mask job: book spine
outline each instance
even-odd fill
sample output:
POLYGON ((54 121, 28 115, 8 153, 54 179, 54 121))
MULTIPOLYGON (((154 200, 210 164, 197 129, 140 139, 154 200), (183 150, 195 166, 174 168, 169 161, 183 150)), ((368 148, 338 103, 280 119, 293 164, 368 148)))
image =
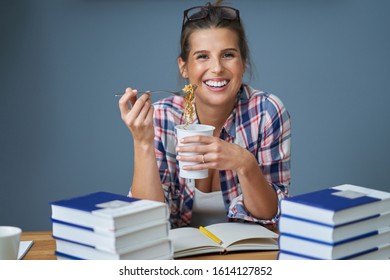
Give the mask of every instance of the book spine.
POLYGON ((51 218, 52 224, 56 224, 68 226, 77 228, 89 231, 94 232, 94 229, 91 227, 84 226, 75 224, 62 221, 51 218))
POLYGON ((55 250, 55 255, 59 257, 61 257, 65 259, 74 260, 85 260, 85 259, 74 256, 73 256, 63 253, 56 251, 55 250))
POLYGON ((344 223, 335 225, 336 224, 330 223, 326 223, 301 217, 291 215, 287 214, 282 214, 280 218, 280 220, 283 220, 284 218, 293 219, 298 221, 310 223, 318 225, 336 229, 337 228, 360 222, 367 221, 381 216, 382 215, 378 213, 370 216, 344 223))

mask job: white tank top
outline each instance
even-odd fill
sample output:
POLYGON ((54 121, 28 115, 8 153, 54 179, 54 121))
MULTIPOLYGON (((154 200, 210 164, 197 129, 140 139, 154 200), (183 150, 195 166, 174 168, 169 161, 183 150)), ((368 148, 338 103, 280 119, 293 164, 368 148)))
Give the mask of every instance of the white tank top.
POLYGON ((224 206, 222 192, 220 191, 205 193, 195 188, 195 192, 194 201, 192 212, 192 218, 190 226, 194 227, 205 226, 212 224, 226 222, 228 221, 227 214, 224 206))

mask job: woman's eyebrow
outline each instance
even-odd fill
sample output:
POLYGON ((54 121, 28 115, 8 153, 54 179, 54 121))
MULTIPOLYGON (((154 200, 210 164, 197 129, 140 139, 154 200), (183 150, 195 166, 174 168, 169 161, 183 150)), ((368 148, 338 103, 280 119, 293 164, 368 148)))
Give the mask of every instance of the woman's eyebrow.
POLYGON ((222 52, 231 51, 238 52, 238 49, 234 48, 228 48, 223 50, 222 51, 222 52))
POLYGON ((199 51, 195 51, 192 55, 203 54, 204 53, 208 53, 208 51, 206 50, 197 50, 199 51))
MULTIPOLYGON (((204 53, 208 53, 211 51, 205 50, 199 50, 195 51, 192 55, 202 54, 204 53)), ((230 51, 237 52, 238 52, 238 49, 234 48, 227 48, 220 51, 223 52, 230 51)))

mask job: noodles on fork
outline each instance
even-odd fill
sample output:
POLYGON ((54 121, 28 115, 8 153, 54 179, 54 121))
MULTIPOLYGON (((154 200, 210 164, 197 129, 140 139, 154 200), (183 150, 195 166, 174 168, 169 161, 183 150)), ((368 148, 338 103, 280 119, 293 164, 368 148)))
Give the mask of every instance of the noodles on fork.
POLYGON ((195 100, 195 95, 194 93, 197 87, 197 85, 193 84, 187 84, 182 90, 186 93, 184 96, 184 118, 185 122, 184 129, 186 129, 190 123, 193 123, 195 116, 194 104, 195 100))

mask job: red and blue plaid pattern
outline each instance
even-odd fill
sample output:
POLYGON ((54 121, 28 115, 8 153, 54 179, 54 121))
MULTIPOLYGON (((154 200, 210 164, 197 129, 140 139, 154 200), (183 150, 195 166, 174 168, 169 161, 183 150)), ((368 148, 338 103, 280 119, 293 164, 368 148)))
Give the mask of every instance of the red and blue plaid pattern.
MULTIPOLYGON (((247 149, 255 156, 266 179, 272 186, 277 194, 279 201, 287 195, 290 182, 290 143, 291 139, 290 116, 279 98, 272 94, 253 89, 247 85, 243 85, 237 96, 236 106, 224 125, 220 138, 228 142, 237 144, 247 149)), ((175 126, 184 123, 184 101, 183 97, 174 96, 160 100, 154 104, 155 110, 154 118, 155 132, 155 151, 166 202, 170 209, 170 220, 172 228, 189 225, 191 221, 194 192, 193 186, 179 176, 179 166, 176 157, 176 149, 175 126)), ((271 220, 260 220, 254 217, 245 209, 243 196, 237 174, 231 170, 220 171, 221 189, 228 219, 241 220, 272 226, 277 222, 280 212, 271 220)), ((194 123, 199 123, 196 118, 194 123)))

